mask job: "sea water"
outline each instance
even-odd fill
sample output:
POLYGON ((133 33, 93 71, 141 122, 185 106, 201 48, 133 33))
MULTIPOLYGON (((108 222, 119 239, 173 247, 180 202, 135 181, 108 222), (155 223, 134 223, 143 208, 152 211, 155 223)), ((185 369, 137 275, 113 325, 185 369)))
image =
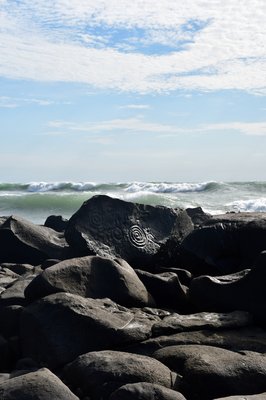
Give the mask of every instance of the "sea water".
POLYGON ((266 182, 217 182, 213 181, 209 182, 138 182, 116 183, 78 182, 69 182, 41 182, 19 183, 0 183, 0 216, 18 215, 41 225, 49 215, 61 215, 65 218, 69 218, 84 202, 93 196, 102 194, 128 201, 145 204, 184 208, 201 206, 206 213, 219 214, 230 211, 266 212, 266 182))

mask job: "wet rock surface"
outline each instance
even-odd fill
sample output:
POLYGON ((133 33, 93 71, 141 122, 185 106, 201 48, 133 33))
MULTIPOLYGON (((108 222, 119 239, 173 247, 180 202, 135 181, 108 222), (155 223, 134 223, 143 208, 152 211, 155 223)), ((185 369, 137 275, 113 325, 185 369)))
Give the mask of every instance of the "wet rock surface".
POLYGON ((207 400, 221 399, 250 400, 264 399, 266 391, 266 273, 266 213, 238 213, 210 217, 200 209, 178 210, 129 203, 103 196, 96 196, 84 204, 69 221, 53 216, 46 221, 47 226, 38 226, 19 217, 0 216, 0 400, 19 399, 77 399, 207 400))

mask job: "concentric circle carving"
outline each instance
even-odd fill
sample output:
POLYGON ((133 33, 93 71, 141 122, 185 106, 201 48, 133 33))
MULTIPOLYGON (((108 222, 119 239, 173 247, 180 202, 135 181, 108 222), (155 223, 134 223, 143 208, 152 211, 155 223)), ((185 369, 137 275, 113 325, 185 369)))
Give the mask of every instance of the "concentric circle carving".
POLYGON ((134 225, 130 227, 129 232, 129 239, 132 244, 137 247, 143 247, 145 246, 147 242, 147 238, 145 233, 141 227, 137 225, 134 225))
POLYGON ((91 229, 95 230, 99 230, 99 231, 103 229, 103 215, 100 213, 96 211, 92 211, 89 215, 89 224, 91 229))

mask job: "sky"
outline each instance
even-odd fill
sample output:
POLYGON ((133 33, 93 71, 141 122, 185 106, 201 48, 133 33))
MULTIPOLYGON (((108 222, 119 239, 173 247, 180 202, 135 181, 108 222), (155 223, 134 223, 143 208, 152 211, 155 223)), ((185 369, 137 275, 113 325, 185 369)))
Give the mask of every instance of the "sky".
POLYGON ((266 180, 266 0, 157 0, 0 0, 0 182, 61 181, 86 181, 109 182, 148 181, 189 182, 213 180, 228 181, 266 180))

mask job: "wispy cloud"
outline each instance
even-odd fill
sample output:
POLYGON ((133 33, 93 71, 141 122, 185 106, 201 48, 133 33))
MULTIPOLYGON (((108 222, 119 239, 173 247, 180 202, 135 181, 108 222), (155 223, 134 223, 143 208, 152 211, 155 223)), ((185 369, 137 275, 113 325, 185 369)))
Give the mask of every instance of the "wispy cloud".
POLYGON ((85 123, 77 123, 65 121, 50 121, 48 125, 50 127, 54 130, 55 129, 65 130, 65 132, 105 132, 109 132, 113 131, 138 133, 139 132, 150 132, 154 133, 171 132, 176 132, 176 127, 170 125, 146 121, 141 118, 129 118, 125 119, 116 119, 99 122, 85 123))
POLYGON ((35 104, 41 106, 46 106, 53 105, 56 103, 53 101, 48 99, 28 98, 14 97, 4 96, 0 96, 0 107, 3 108, 16 108, 28 105, 35 104))
POLYGON ((266 136, 266 122, 232 122, 230 123, 210 124, 205 126, 204 129, 207 131, 218 131, 233 130, 247 135, 262 136, 266 136))
MULTIPOLYGON (((182 127, 168 124, 158 123, 147 121, 139 117, 134 118, 116 119, 98 122, 79 123, 66 121, 55 120, 48 123, 48 127, 53 129, 45 134, 59 135, 77 132, 98 133, 103 133, 110 132, 119 133, 123 132, 130 133, 147 133, 160 134, 164 137, 187 133, 198 134, 221 132, 234 131, 247 135, 262 136, 266 135, 266 122, 237 122, 206 124, 202 124, 189 128, 182 127)), ((100 137, 92 136, 91 139, 95 139, 100 137)))
POLYGON ((118 108, 125 109, 141 110, 150 109, 151 107, 151 106, 147 104, 128 104, 126 105, 121 106, 118 108))
POLYGON ((265 72, 266 60, 266 27, 265 23, 266 5, 265 0, 255 0, 251 2, 240 2, 236 0, 226 0, 222 2, 211 2, 206 5, 206 0, 193 0, 187 3, 180 0, 166 0, 162 3, 149 0, 137 0, 133 2, 129 0, 101 0, 97 2, 90 0, 42 0, 14 2, 10 0, 2 1, 0 19, 0 75, 10 78, 18 78, 48 81, 82 82, 96 87, 141 92, 166 91, 180 89, 210 91, 225 89, 239 89, 261 94, 266 94, 266 76, 265 72))

